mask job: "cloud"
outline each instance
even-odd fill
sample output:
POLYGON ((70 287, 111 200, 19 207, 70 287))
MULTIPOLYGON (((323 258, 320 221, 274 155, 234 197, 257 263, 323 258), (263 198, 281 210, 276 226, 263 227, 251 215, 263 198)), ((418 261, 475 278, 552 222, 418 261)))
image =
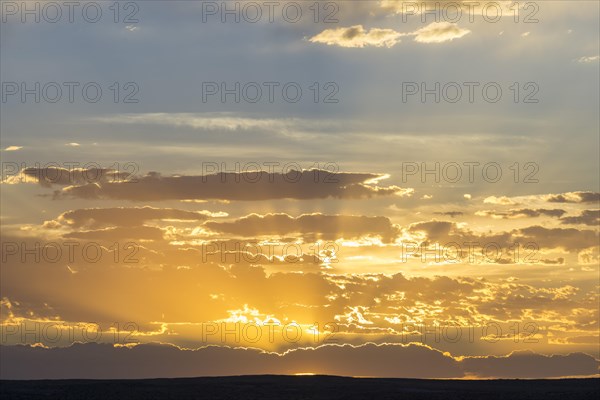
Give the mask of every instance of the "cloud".
POLYGON ((585 56, 581 57, 578 59, 576 60, 580 63, 591 63, 600 60, 600 56, 596 55, 597 56, 585 56))
POLYGON ((69 226, 75 228, 87 227, 90 228, 97 228, 111 226, 133 226, 142 225, 146 222, 152 220, 170 220, 193 221, 206 221, 209 217, 220 216, 224 214, 214 214, 208 211, 190 211, 167 208, 155 208, 146 206, 144 207, 95 208, 73 210, 65 212, 58 217, 58 223, 64 223, 69 226))
POLYGON ((282 354, 268 353, 253 349, 232 348, 211 346, 194 350, 184 350, 173 346, 156 344, 141 345, 130 348, 95 344, 78 344, 65 348, 51 350, 26 346, 2 347, 1 374, 2 379, 115 378, 139 378, 201 376, 220 376, 254 374, 291 374, 309 371, 321 374, 355 376, 421 377, 462 377, 458 364, 453 358, 424 346, 408 345, 379 346, 371 344, 361 346, 323 346, 316 349, 300 349, 282 354), (401 360, 412 360, 408 364, 401 360))
POLYGON ((382 47, 390 48, 400 42, 400 37, 404 35, 391 29, 381 29, 373 28, 368 31, 364 29, 362 25, 357 25, 350 27, 344 27, 332 29, 326 29, 314 37, 310 38, 310 42, 315 43, 323 43, 329 45, 336 45, 341 47, 354 48, 362 48, 367 46, 382 47))
POLYGON ((369 343, 360 346, 344 345, 326 345, 315 348, 304 348, 288 351, 282 354, 269 353, 254 349, 211 346, 190 350, 162 344, 148 344, 133 346, 114 346, 106 344, 87 343, 63 348, 48 349, 41 346, 2 346, 1 379, 126 379, 279 374, 294 374, 309 371, 317 374, 351 376, 411 378, 461 378, 467 376, 475 376, 483 378, 501 377, 542 378, 597 375, 599 362, 589 355, 580 353, 546 356, 530 352, 515 352, 503 357, 486 356, 457 358, 424 345, 377 344, 369 343))
POLYGON ((254 201, 272 199, 321 199, 330 198, 355 199, 376 196, 391 195, 412 196, 412 189, 405 189, 395 186, 377 186, 378 181, 385 178, 385 175, 369 173, 335 173, 317 169, 298 171, 291 170, 286 173, 268 173, 264 171, 233 173, 219 173, 211 175, 191 175, 163 176, 155 172, 125 181, 112 181, 102 180, 91 183, 69 186, 55 193, 55 198, 110 199, 141 201, 184 200, 227 200, 254 201))
POLYGON ((486 198, 485 198, 483 202, 485 204, 506 205, 514 205, 518 204, 511 199, 505 196, 498 197, 494 196, 490 196, 486 198))
POLYGON ((566 229, 558 228, 547 228, 540 226, 532 226, 513 230, 509 232, 500 232, 485 234, 479 234, 453 222, 432 220, 411 224, 407 229, 408 234, 425 234, 420 240, 424 243, 435 243, 444 244, 457 243, 461 244, 470 243, 489 244, 494 243, 502 249, 508 249, 516 243, 524 243, 528 242, 536 244, 539 248, 550 249, 562 249, 576 252, 598 246, 598 233, 591 230, 580 230, 573 228, 566 229))
MULTIPOLYGON (((208 249, 208 251, 203 251, 202 256, 207 262, 218 264, 229 264, 233 263, 250 266, 262 265, 267 272, 295 272, 310 273, 318 272, 322 267, 327 269, 326 260, 318 255, 298 252, 298 254, 283 254, 286 253, 268 255, 260 252, 262 250, 268 251, 272 250, 255 242, 230 240, 228 241, 215 241, 204 244, 204 249, 208 249), (238 250, 230 251, 226 250, 226 248, 232 248, 238 250), (219 251, 223 249, 226 251, 219 251)), ((294 246, 294 250, 288 253, 296 253, 298 248, 294 246)))
POLYGON ((458 27, 456 24, 447 22, 434 22, 412 33, 415 37, 415 41, 422 43, 441 43, 460 38, 470 33, 470 30, 458 27))
POLYGON ((320 239, 328 240, 347 239, 354 239, 369 235, 380 236, 384 242, 392 242, 396 237, 399 231, 387 217, 352 216, 344 215, 305 214, 297 217, 293 217, 286 214, 271 214, 263 215, 252 214, 231 222, 207 222, 203 225, 216 232, 252 237, 264 235, 284 235, 294 233, 300 233, 309 237, 308 242, 320 239))
POLYGON ((583 210, 579 216, 563 217, 560 221, 564 224, 579 224, 592 226, 596 226, 600 225, 600 210, 583 210))
POLYGON ((565 210, 557 209, 513 209, 506 211, 485 210, 481 211, 477 211, 475 214, 479 216, 491 217, 498 219, 506 219, 529 218, 537 217, 542 216, 547 216, 559 218, 567 212, 565 210))
POLYGON ((325 30, 310 39, 311 42, 350 48, 363 48, 369 46, 391 48, 400 42, 400 37, 405 36, 415 36, 414 40, 420 43, 442 43, 463 37, 471 31, 460 28, 455 24, 447 22, 434 22, 416 31, 408 33, 402 33, 389 29, 381 29, 373 28, 368 31, 360 25, 325 30))
POLYGON ((583 336, 576 336, 572 337, 560 338, 556 339, 558 343, 577 344, 582 344, 580 343, 589 344, 597 344, 600 340, 600 336, 596 335, 587 335, 583 336))
POLYGON ((466 357, 462 362, 464 370, 468 373, 476 377, 513 378, 553 378, 569 376, 573 376, 598 375, 598 361, 586 354, 580 353, 576 353, 565 355, 551 355, 549 356, 537 354, 529 351, 516 351, 507 356, 466 357))
POLYGON ((17 151, 23 148, 23 146, 9 146, 4 149, 6 151, 17 151))
POLYGON ((61 186, 118 181, 124 181, 132 174, 125 172, 120 172, 114 169, 102 168, 74 168, 70 169, 58 167, 46 167, 42 168, 32 167, 22 169, 17 175, 7 175, 2 182, 8 184, 33 183, 38 183, 43 186, 48 187, 55 185, 61 186))
POLYGON ((541 202, 578 204, 587 203, 595 203, 600 204, 600 193, 588 191, 576 191, 572 192, 569 192, 553 194, 543 194, 523 196, 508 197, 506 196, 489 196, 484 199, 484 204, 505 205, 510 205, 527 204, 532 203, 537 205, 541 202))
MULTIPOLYGON (((323 256, 312 242, 300 248, 292 240, 286 251, 261 241, 226 240, 219 242, 177 243, 159 240, 163 231, 146 227, 77 232, 64 239, 53 239, 48 256, 44 251, 38 262, 31 254, 24 263, 18 248, 33 249, 46 243, 48 239, 3 236, 3 265, 0 292, 9 299, 31 306, 31 310, 45 310, 47 305, 60 312, 60 317, 68 321, 135 321, 142 326, 152 321, 177 322, 200 322, 227 318, 227 310, 243 308, 244 304, 280 319, 291 318, 300 322, 347 320, 347 314, 358 306, 366 308, 360 313, 378 328, 394 329, 383 317, 424 323, 430 318, 440 322, 457 320, 464 324, 499 319, 529 320, 576 323, 597 310, 597 294, 579 298, 577 292, 541 283, 539 288, 523 284, 506 286, 502 283, 467 278, 433 277, 405 277, 401 274, 388 275, 376 272, 376 264, 364 265, 365 275, 342 274, 349 247, 340 247, 334 275, 320 273, 323 256), (95 251, 85 252, 86 240, 108 241, 99 261, 90 263, 89 258, 95 256, 95 251), (132 256, 125 243, 114 244, 118 239, 132 237, 156 240, 150 245, 137 245, 132 256), (210 293, 223 293, 222 301, 210 300, 210 293), (285 255, 300 256, 303 260, 275 258, 285 255), (56 246, 63 251, 58 260, 53 260, 56 246), (79 272, 76 276, 69 272, 66 265, 79 272), (284 273, 266 273, 274 268, 284 273), (138 260, 132 263, 124 262, 126 258, 138 260), (70 237, 83 239, 75 244, 70 237), (303 274, 285 272, 301 270, 303 274), (184 308, 181 304, 197 305, 184 308)), ((300 221, 287 216, 283 228, 312 230, 311 225, 324 225, 323 231, 342 232, 349 231, 348 235, 386 234, 389 224, 385 219, 353 219, 346 221, 332 219, 300 221), (366 227, 354 226, 357 221, 369 222, 366 227)), ((510 235, 480 236, 449 223, 436 222, 417 226, 418 230, 428 232, 423 241, 458 242, 496 242, 503 246, 512 245, 517 238, 510 235)), ((518 237, 538 239, 541 248, 545 237, 550 236, 554 245, 574 247, 569 241, 577 241, 577 232, 565 234, 541 231, 518 237)), ((265 232, 276 219, 267 219, 259 230, 257 217, 250 226, 231 224, 219 227, 236 232, 246 229, 248 233, 265 232)), ((400 258, 400 248, 388 245, 395 258, 400 258)), ((377 247, 370 247, 357 254, 373 254, 377 247)), ((590 317, 589 322, 596 325, 597 317, 590 317)), ((173 335, 164 340, 180 340, 173 335)))
POLYGON ((119 240, 162 240, 164 233, 162 229, 156 227, 142 226, 134 226, 132 227, 122 227, 108 228, 96 230, 71 232, 63 235, 63 237, 68 239, 71 238, 89 240, 114 241, 119 240))
POLYGON ((596 192, 582 191, 575 192, 570 192, 559 194, 553 194, 545 196, 546 201, 556 203, 596 203, 600 202, 600 193, 596 192))
POLYGON ((568 251, 577 251, 598 246, 599 237, 597 232, 590 230, 580 230, 572 228, 566 229, 556 228, 552 229, 539 226, 533 226, 524 228, 518 230, 518 235, 522 235, 525 239, 535 243, 544 248, 562 248, 568 251))
POLYGON ((464 213, 459 211, 450 211, 446 212, 434 212, 434 215, 448 216, 452 218, 456 218, 455 217, 464 215, 464 213))
POLYGON ((298 118, 251 118, 225 112, 221 113, 151 113, 119 114, 90 118, 90 121, 111 124, 139 124, 154 125, 174 127, 186 127, 199 130, 207 130, 211 131, 218 130, 230 132, 256 130, 272 132, 289 136, 304 136, 319 129, 326 127, 336 127, 336 121, 313 120, 298 118))
MULTIPOLYGON (((20 243, 22 248, 32 249, 48 241, 3 236, 3 261, 0 291, 14 306, 10 312, 2 309, 1 318, 19 319, 46 318, 46 321, 95 322, 107 329, 115 321, 135 321, 142 331, 156 330, 165 325, 165 334, 150 337, 136 336, 140 341, 157 340, 193 348, 202 345, 198 324, 228 319, 235 310, 253 309, 258 314, 235 313, 252 321, 269 317, 308 325, 337 321, 340 343, 351 341, 365 342, 365 329, 390 335, 389 341, 399 342, 405 338, 401 324, 459 324, 463 326, 480 326, 490 321, 534 321, 541 326, 558 326, 596 332, 598 318, 597 293, 562 284, 558 285, 541 281, 531 284, 479 278, 438 276, 430 277, 377 273, 373 263, 364 267, 365 273, 343 273, 346 247, 340 247, 341 258, 335 268, 323 272, 323 257, 313 246, 303 252, 294 246, 287 252, 292 258, 282 259, 282 252, 261 242, 245 247, 243 241, 203 242, 199 244, 179 244, 160 240, 161 230, 124 228, 74 233, 82 239, 75 243, 71 238, 54 240, 49 253, 36 262, 31 254, 25 264, 14 246, 20 243), (81 251, 88 246, 85 240, 107 240, 99 260, 90 262, 97 252, 81 251), (133 253, 124 242, 115 243, 123 237, 143 235, 154 242, 135 246, 133 253), (61 259, 50 261, 56 247, 63 250, 61 259), (196 331, 185 328, 184 324, 195 324, 196 331), (67 246, 71 242, 73 260, 67 246)), ((226 340, 220 344, 249 345, 268 349, 298 347, 296 343, 284 343, 279 335, 275 342, 256 344, 226 340)), ((476 236, 443 231, 454 225, 427 226, 439 238, 450 235, 458 239, 484 242, 476 236)), ((17 332, 9 340, 33 340, 35 336, 23 337, 17 332)), ((461 351, 472 351, 473 343, 462 343, 461 351)), ((396 247, 391 249, 397 257, 401 251, 396 247)), ((430 342, 435 347, 451 345, 430 342)), ((103 340, 109 340, 113 335, 104 335, 103 340)), ((53 348, 57 343, 43 342, 53 348)), ((72 340, 65 334, 62 341, 72 340)), ((502 332, 510 332, 506 325, 502 332)))
POLYGON ((539 261, 543 264, 550 265, 560 265, 564 264, 565 259, 561 257, 557 259, 543 259, 539 261))

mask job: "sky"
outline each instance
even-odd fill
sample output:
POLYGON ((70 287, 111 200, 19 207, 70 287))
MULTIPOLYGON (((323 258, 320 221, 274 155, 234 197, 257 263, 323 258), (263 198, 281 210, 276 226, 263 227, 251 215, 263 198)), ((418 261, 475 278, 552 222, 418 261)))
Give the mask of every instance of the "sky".
POLYGON ((353 376, 436 378, 544 378, 598 376, 600 355, 600 234, 599 4, 595 1, 271 1, 30 1, 0 1, 1 159, 0 375, 3 379, 120 378, 314 373, 353 376))

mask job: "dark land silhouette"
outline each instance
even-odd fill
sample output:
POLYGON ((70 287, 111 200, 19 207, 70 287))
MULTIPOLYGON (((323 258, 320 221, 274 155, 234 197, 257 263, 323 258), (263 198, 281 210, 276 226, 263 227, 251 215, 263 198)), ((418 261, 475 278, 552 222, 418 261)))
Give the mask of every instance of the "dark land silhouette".
POLYGON ((0 380, 0 397, 5 400, 12 399, 200 399, 276 399, 280 400, 297 399, 420 399, 435 400, 474 399, 495 400, 524 399, 528 400, 545 399, 598 399, 600 394, 600 379, 512 380, 436 380, 369 378, 355 378, 331 376, 304 376, 260 375, 249 376, 160 379, 128 380, 42 380, 28 381, 0 380))

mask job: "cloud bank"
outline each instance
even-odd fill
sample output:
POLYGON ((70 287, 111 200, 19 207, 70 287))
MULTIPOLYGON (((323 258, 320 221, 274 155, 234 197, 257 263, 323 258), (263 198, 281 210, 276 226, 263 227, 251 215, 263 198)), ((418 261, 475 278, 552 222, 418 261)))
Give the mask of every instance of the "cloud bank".
POLYGON ((329 345, 291 350, 282 354, 265 352, 253 349, 211 346, 193 350, 184 350, 172 345, 148 344, 129 347, 115 347, 111 345, 89 343, 85 344, 75 344, 69 347, 49 349, 43 347, 21 346, 3 346, 0 373, 1 379, 55 379, 66 378, 109 379, 243 375, 252 374, 294 374, 308 371, 318 374, 371 377, 422 378, 461 378, 469 376, 484 378, 543 378, 597 375, 599 362, 590 356, 582 353, 548 356, 527 352, 515 352, 503 357, 455 357, 427 346, 392 344, 377 345, 370 343, 358 346, 344 345, 329 345))

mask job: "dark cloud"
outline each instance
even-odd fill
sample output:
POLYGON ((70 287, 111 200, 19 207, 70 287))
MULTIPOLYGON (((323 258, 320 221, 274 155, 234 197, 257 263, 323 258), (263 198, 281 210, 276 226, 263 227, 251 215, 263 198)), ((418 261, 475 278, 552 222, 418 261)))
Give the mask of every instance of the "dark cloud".
MULTIPOLYGON (((564 229, 560 228, 547 228, 540 226, 532 226, 517 230, 517 236, 521 236, 527 241, 536 243, 539 247, 546 248, 562 248, 569 251, 577 251, 598 246, 599 242, 599 237, 598 233, 591 230, 580 230, 573 228, 564 229)), ((517 242, 517 237, 514 241, 517 242)))
POLYGON ((284 214, 271 214, 263 215, 252 214, 231 222, 220 222, 208 221, 203 225, 216 232, 251 237, 266 235, 285 235, 293 233, 300 233, 311 238, 310 242, 314 239, 334 240, 342 238, 347 239, 354 239, 366 236, 380 236, 384 242, 390 242, 395 239, 399 231, 397 227, 393 225, 387 217, 377 217, 338 215, 307 214, 294 217, 284 214))
POLYGON ((449 211, 445 212, 434 212, 434 215, 448 216, 452 218, 456 218, 455 217, 464 215, 464 213, 459 211, 449 211))
POLYGON ((64 222, 71 227, 76 228, 86 227, 91 228, 98 228, 110 226, 138 226, 152 220, 163 220, 168 219, 188 221, 206 221, 212 214, 207 211, 190 211, 166 208, 155 208, 147 206, 145 207, 94 208, 71 210, 60 215, 57 222, 64 222))
POLYGON ((561 222, 564 224, 578 224, 592 226, 596 226, 600 225, 600 209, 598 210, 583 210, 579 216, 574 216, 561 218, 561 222))
POLYGON ((15 184, 30 181, 37 182, 43 186, 48 187, 55 185, 61 186, 74 185, 81 185, 93 183, 102 183, 120 181, 126 181, 131 175, 131 173, 123 172, 108 168, 75 168, 47 167, 41 168, 31 167, 22 169, 19 175, 9 177, 5 182, 15 184))
POLYGON ((102 344, 88 343, 53 349, 25 346, 2 346, 0 377, 4 379, 80 379, 84 378, 103 379, 160 378, 202 376, 222 376, 256 374, 290 374, 306 372, 331 375, 410 378, 459 378, 467 376, 486 378, 502 377, 541 378, 595 375, 598 371, 598 361, 588 355, 580 353, 546 356, 528 352, 516 352, 504 357, 489 356, 457 358, 426 346, 390 344, 378 345, 368 343, 360 346, 342 345, 330 345, 292 350, 283 354, 269 353, 254 349, 234 348, 211 346, 193 350, 184 350, 171 345, 152 344, 138 345, 131 348, 102 344))
POLYGON ((273 199, 319 199, 332 198, 352 199, 384 195, 410 195, 413 190, 392 186, 377 187, 375 181, 382 178, 382 175, 369 173, 336 173, 320 170, 310 170, 296 171, 292 170, 287 173, 268 173, 264 171, 233 173, 222 173, 200 176, 162 176, 157 173, 152 173, 126 181, 106 181, 69 186, 55 192, 55 198, 69 197, 89 199, 106 199, 140 201, 183 200, 202 199, 259 201, 273 199))
POLYGON ((600 193, 596 192, 582 191, 572 192, 560 194, 550 195, 546 198, 548 202, 561 203, 596 203, 600 202, 600 193))
POLYGON ((562 257, 560 257, 556 259, 543 259, 539 261, 543 264, 550 265, 560 265, 564 264, 565 259, 562 257))
POLYGON ((530 218, 542 216, 547 216, 559 218, 567 212, 561 209, 530 209, 525 208, 521 209, 513 209, 506 211, 500 211, 490 210, 480 211, 475 214, 482 216, 488 216, 496 218, 510 219, 523 218, 529 217, 530 218))
POLYGON ((426 233, 426 238, 423 243, 438 243, 442 244, 457 243, 462 245, 468 243, 477 243, 482 246, 493 243, 504 249, 508 249, 516 243, 532 243, 541 248, 553 249, 560 248, 570 251, 579 251, 597 246, 599 239, 598 233, 591 230, 581 230, 573 228, 564 229, 560 228, 547 228, 540 226, 532 226, 507 232, 480 234, 459 226, 455 222, 433 220, 412 224, 407 228, 409 233, 426 233))
POLYGON ((465 228, 461 227, 454 222, 446 221, 431 220, 412 224, 406 229, 410 234, 421 233, 426 233, 425 243, 439 243, 441 244, 456 243, 462 244, 467 243, 495 243, 504 248, 511 243, 511 234, 508 232, 504 232, 485 234, 479 234, 465 228))
POLYGON ((477 377, 484 378, 492 377, 499 378, 554 378, 568 376, 579 376, 594 375, 598 374, 599 362, 587 354, 579 353, 575 353, 567 355, 553 355, 549 356, 537 354, 529 351, 515 351, 508 356, 500 357, 495 356, 477 357, 467 357, 462 361, 464 370, 468 373, 477 377))

